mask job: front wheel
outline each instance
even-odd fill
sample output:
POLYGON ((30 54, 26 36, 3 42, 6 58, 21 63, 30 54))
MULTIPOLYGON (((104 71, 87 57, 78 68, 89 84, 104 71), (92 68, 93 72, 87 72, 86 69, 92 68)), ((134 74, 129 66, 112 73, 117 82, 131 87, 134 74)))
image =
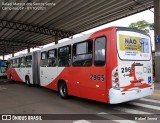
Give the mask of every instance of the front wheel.
POLYGON ((26 82, 27 86, 31 86, 29 77, 27 75, 26 80, 26 82))
POLYGON ((68 92, 67 87, 65 83, 66 82, 60 82, 58 87, 58 91, 61 98, 66 99, 68 98, 68 92))
POLYGON ((10 81, 13 81, 13 78, 11 74, 10 77, 10 81))

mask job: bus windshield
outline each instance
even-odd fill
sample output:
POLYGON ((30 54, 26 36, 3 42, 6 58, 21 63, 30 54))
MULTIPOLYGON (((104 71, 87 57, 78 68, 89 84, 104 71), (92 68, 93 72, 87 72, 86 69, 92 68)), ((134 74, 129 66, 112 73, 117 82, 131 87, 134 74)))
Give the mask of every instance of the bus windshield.
POLYGON ((138 32, 128 31, 117 31, 117 46, 119 58, 122 60, 150 60, 151 56, 151 50, 150 37, 144 34, 138 32))

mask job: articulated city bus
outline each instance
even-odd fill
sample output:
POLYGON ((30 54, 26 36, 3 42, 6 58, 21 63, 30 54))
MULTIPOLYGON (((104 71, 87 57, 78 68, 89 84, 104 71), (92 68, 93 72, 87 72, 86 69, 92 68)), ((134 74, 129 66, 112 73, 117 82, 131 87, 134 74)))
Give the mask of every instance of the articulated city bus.
POLYGON ((6 77, 7 75, 6 71, 7 72, 8 65, 8 61, 6 60, 0 60, 0 77, 6 77))
POLYGON ((35 56, 29 59, 32 76, 28 75, 27 55, 25 56, 18 56, 10 59, 11 66, 8 71, 7 74, 8 79, 25 82, 29 85, 32 84, 39 84, 39 85, 59 92, 59 94, 62 98, 66 98, 70 95, 75 96, 107 103, 114 104, 120 103, 144 97, 152 94, 154 89, 153 77, 152 72, 152 65, 151 46, 150 37, 145 33, 135 30, 127 28, 121 27, 111 27, 102 30, 73 39, 64 43, 60 43, 43 49, 39 51, 34 52, 35 56), (13 64, 12 66, 14 60, 15 64, 21 64, 18 66, 13 64), (35 83, 33 78, 37 78, 36 79, 35 83), (23 62, 24 66, 20 66, 23 62), (24 61, 22 60, 24 57, 24 61))

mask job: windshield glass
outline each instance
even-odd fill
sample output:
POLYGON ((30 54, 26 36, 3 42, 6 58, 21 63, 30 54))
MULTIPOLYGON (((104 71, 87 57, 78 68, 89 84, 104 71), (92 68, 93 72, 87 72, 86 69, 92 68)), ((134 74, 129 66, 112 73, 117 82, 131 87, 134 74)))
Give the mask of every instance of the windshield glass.
POLYGON ((130 31, 117 31, 117 46, 119 58, 122 60, 150 60, 151 52, 150 37, 141 33, 130 31))

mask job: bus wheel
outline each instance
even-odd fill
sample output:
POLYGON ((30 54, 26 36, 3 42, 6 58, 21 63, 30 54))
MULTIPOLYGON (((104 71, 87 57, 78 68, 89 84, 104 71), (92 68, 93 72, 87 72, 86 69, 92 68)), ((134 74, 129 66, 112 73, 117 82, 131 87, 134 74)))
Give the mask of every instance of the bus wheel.
POLYGON ((61 98, 66 99, 68 98, 68 92, 67 87, 65 83, 66 82, 60 82, 58 85, 58 91, 61 98))
POLYGON ((14 82, 13 79, 12 75, 10 75, 10 81, 13 82, 14 82))
POLYGON ((25 81, 28 87, 29 86, 32 84, 30 84, 30 80, 28 76, 26 76, 26 80, 25 81))

